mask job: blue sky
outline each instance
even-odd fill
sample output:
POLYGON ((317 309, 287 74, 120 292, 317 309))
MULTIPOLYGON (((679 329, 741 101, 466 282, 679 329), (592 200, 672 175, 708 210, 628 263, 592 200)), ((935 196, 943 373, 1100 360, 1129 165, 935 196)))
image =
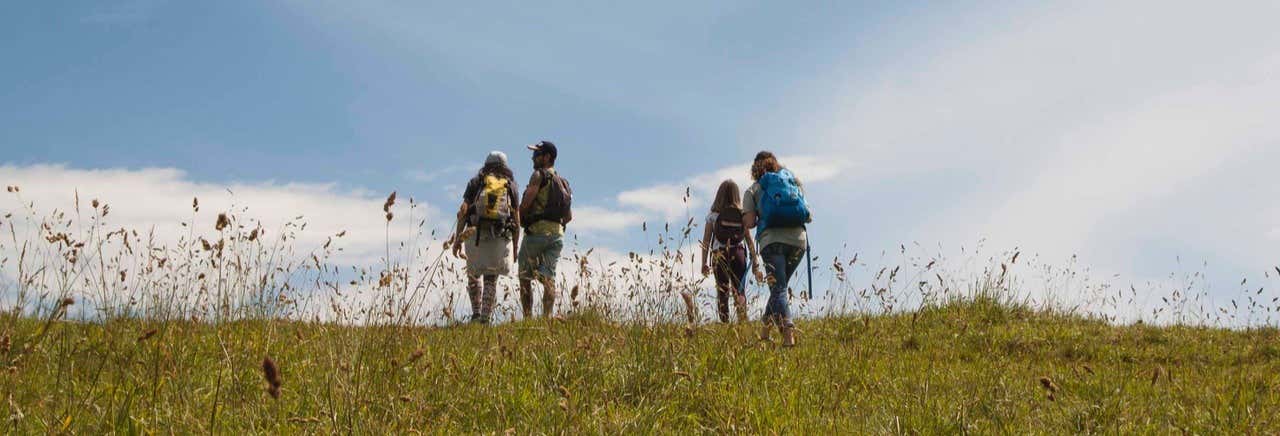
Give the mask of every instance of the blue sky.
POLYGON ((990 246, 1034 250, 1054 263, 1078 254, 1082 262, 1128 282, 1159 281, 1180 270, 1179 256, 1220 278, 1215 292, 1229 293, 1240 276, 1256 276, 1280 260, 1280 207, 1270 200, 1279 194, 1280 120, 1280 35, 1271 28, 1280 11, 1270 2, 986 2, 952 6, 914 2, 650 2, 630 4, 543 2, 472 4, 423 2, 261 1, 180 2, 140 1, 18 2, 0 6, 0 163, 5 181, 64 200, 76 188, 137 203, 139 223, 181 216, 185 201, 162 213, 154 203, 230 186, 259 213, 285 216, 281 203, 343 212, 342 205, 373 205, 390 190, 408 193, 439 211, 454 207, 459 187, 491 148, 509 152, 522 179, 528 175, 525 144, 544 138, 561 145, 561 165, 596 224, 579 228, 585 241, 623 252, 647 245, 633 234, 639 221, 683 220, 683 210, 670 204, 692 183, 699 211, 718 179, 744 176, 741 166, 761 147, 783 154, 810 184, 819 219, 813 229, 824 257, 841 247, 870 254, 915 242, 947 251, 986 238, 990 246))
POLYGON ((844 1, 827 8, 780 10, 763 2, 627 7, 514 2, 480 10, 445 4, 367 4, 349 12, 346 2, 170 2, 158 1, 68 2, 6 5, 2 50, 11 61, 0 77, 7 84, 0 114, 6 125, 1 142, 24 150, 8 158, 16 164, 63 162, 78 166, 182 168, 198 180, 246 180, 270 178, 382 187, 410 182, 386 177, 473 162, 489 148, 512 151, 539 138, 554 139, 566 149, 564 165, 585 180, 609 175, 611 184, 581 183, 579 189, 588 197, 601 197, 619 188, 733 163, 763 143, 796 148, 764 118, 795 84, 858 53, 859 29, 874 29, 874 19, 904 12, 875 10, 844 1), (599 161, 650 162, 644 166, 618 165, 606 172, 590 171, 599 161))

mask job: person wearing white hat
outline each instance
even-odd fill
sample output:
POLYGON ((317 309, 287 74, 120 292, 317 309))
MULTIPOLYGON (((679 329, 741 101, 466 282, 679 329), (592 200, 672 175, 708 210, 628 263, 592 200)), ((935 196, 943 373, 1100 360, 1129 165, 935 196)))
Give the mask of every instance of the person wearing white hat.
POLYGON ((492 322, 492 313, 496 300, 498 276, 510 274, 511 260, 519 251, 520 237, 518 230, 519 216, 519 191, 505 154, 495 151, 488 154, 483 167, 469 182, 464 192, 462 204, 459 209, 456 231, 451 241, 454 254, 465 259, 469 294, 472 311, 471 322, 486 324, 492 322))

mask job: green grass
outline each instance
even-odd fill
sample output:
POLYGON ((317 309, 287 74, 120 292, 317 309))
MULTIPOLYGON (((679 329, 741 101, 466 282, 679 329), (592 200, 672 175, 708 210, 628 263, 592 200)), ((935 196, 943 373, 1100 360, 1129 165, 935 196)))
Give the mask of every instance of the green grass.
MULTIPOLYGON (((690 335, 683 326, 623 326, 586 314, 559 321, 527 321, 493 327, 465 325, 451 328, 351 327, 278 321, 246 321, 218 326, 173 322, 157 325, 128 320, 104 324, 53 323, 46 337, 0 378, 5 433, 345 433, 376 434, 435 433, 736 433, 1137 433, 1274 433, 1280 431, 1280 341, 1274 329, 1239 331, 1189 327, 1115 326, 1084 318, 980 302, 957 303, 896 316, 834 318, 801 322, 800 346, 789 350, 756 339, 759 324, 701 326, 690 335), (267 394, 261 363, 269 355, 283 373, 283 394, 277 401, 267 394), (1057 388, 1051 401, 1042 376, 1057 388), (158 333, 140 343, 138 337, 152 328, 158 333)), ((44 321, 27 319, 13 324, 11 360, 39 333, 44 321)))

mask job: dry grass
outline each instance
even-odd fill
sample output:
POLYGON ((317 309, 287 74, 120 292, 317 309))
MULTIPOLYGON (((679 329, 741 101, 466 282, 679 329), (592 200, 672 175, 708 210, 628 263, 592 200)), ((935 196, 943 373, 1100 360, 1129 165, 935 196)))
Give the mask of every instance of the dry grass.
MULTIPOLYGON (((1209 304, 1199 272, 1175 278, 1172 291, 1144 293, 1090 280, 1088 272, 1073 264, 1055 268, 1017 250, 985 257, 973 246, 954 259, 916 245, 876 256, 840 254, 823 264, 816 299, 797 291, 792 302, 811 318, 799 322, 803 346, 788 351, 757 339, 749 325, 707 325, 711 298, 691 256, 695 223, 641 229, 651 245, 622 259, 608 259, 571 241, 559 289, 570 289, 553 319, 513 322, 490 328, 456 324, 455 318, 468 314, 459 266, 443 255, 449 249, 422 226, 411 241, 388 241, 382 259, 360 268, 331 261, 345 232, 334 233, 321 246, 306 250, 295 242, 307 224, 300 219, 271 230, 233 210, 203 216, 195 199, 187 234, 174 240, 108 225, 109 205, 93 199, 85 209, 41 214, 21 200, 21 188, 7 187, 19 207, 0 220, 0 292, 8 306, 0 317, 0 413, 9 432, 354 433, 811 432, 1131 432, 1266 433, 1280 430, 1271 411, 1280 405, 1280 345, 1272 319, 1278 301, 1241 285, 1241 296, 1220 308, 1209 304), (1025 289, 1066 289, 1084 296, 1069 304, 1025 289)), ((413 199, 404 213, 392 193, 382 208, 387 220, 416 220, 413 199)), ((510 319, 516 307, 509 282, 499 310, 510 319)))

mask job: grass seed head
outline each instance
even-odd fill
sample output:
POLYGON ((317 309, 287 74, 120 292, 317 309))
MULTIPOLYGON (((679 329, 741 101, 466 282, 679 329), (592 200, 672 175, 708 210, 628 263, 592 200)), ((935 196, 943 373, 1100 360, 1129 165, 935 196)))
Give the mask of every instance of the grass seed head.
POLYGON ((1053 380, 1048 377, 1040 377, 1039 382, 1043 388, 1051 393, 1057 393, 1058 387, 1053 381, 1053 380))
POLYGON ((282 383, 280 372, 275 362, 269 357, 269 356, 264 358, 262 365, 263 374, 265 379, 269 384, 268 393, 274 398, 278 399, 280 396, 280 390, 282 383))
POLYGON ((384 203, 383 208, 383 212, 390 212, 390 208, 395 204, 397 194, 394 190, 388 197, 384 203))

